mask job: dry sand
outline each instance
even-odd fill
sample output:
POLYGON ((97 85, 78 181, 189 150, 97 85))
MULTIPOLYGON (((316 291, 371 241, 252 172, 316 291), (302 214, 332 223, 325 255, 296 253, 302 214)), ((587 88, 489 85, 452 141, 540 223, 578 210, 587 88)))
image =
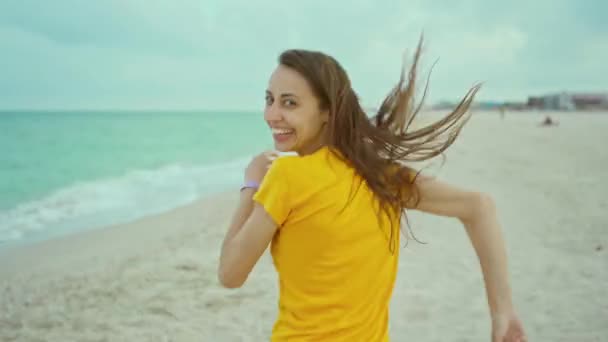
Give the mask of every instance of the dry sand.
MULTIPOLYGON (((187 206, 131 223, 82 233, 0 252, 0 341, 267 341, 276 314, 277 296, 276 276, 268 254, 264 256, 243 288, 236 290, 221 289, 215 277, 220 244, 237 198, 237 191, 200 200, 187 206)), ((532 341, 608 341, 608 150, 608 115, 590 114, 555 114, 560 126, 540 129, 541 114, 508 114, 503 122, 497 114, 475 115, 451 150, 444 168, 432 167, 428 171, 456 184, 491 193, 496 200, 508 247, 515 303, 532 341)), ((489 341, 490 326, 482 280, 477 260, 462 228, 456 221, 413 212, 409 214, 414 234, 427 245, 411 242, 402 250, 400 268, 391 308, 391 335, 393 341, 489 341)))

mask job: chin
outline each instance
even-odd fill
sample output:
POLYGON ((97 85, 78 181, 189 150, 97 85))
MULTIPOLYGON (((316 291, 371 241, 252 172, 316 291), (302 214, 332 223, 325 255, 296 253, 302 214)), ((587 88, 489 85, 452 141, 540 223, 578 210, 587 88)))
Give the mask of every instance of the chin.
POLYGON ((281 144, 275 144, 275 150, 279 152, 293 152, 294 150, 294 146, 288 146, 281 144))

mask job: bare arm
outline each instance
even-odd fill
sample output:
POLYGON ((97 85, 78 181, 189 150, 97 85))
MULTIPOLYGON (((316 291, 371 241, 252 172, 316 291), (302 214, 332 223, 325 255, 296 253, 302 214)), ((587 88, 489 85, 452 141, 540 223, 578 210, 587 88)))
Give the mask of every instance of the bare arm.
POLYGON ((272 219, 260 205, 254 202, 252 198, 254 193, 253 189, 245 189, 241 194, 241 198, 223 242, 222 247, 218 272, 218 278, 223 286, 229 288, 236 288, 242 286, 253 268, 271 241, 277 228, 277 226, 272 219))
POLYGON ((416 182, 420 195, 420 201, 414 209, 438 215, 457 218, 462 222, 479 259, 483 274, 490 311, 492 316, 498 313, 512 312, 513 308, 508 273, 506 250, 497 216, 496 208, 493 199, 489 196, 482 193, 464 190, 437 180, 420 176, 416 182))
MULTIPOLYGON (((247 188, 241 191, 239 204, 234 214, 222 245, 218 271, 218 277, 220 282, 224 287, 235 288, 242 286, 253 268, 270 243, 278 227, 271 217, 261 205, 253 201, 255 190, 247 188)), ((252 180, 261 183, 272 161, 273 152, 265 152, 253 158, 245 172, 245 180, 252 180)))

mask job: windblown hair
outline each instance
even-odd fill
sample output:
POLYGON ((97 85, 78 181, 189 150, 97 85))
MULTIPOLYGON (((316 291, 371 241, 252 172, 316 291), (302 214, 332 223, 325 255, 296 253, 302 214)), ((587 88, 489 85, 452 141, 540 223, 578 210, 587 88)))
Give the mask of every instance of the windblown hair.
MULTIPOLYGON (((412 124, 422 107, 428 88, 428 78, 424 90, 420 104, 415 104, 415 94, 417 70, 422 48, 423 38, 421 37, 405 82, 405 68, 402 68, 400 79, 384 100, 375 115, 370 118, 361 106, 357 95, 352 88, 349 77, 341 65, 332 57, 317 51, 295 49, 284 51, 279 58, 279 63, 296 71, 306 79, 319 100, 320 109, 329 110, 330 116, 327 129, 327 145, 338 152, 338 156, 351 164, 373 192, 379 204, 378 209, 389 215, 401 215, 405 209, 414 207, 418 204, 420 197, 414 181, 418 173, 404 164, 408 162, 425 161, 441 154, 453 143, 470 116, 468 109, 481 85, 472 86, 453 111, 441 119, 428 125, 412 130, 412 124)), ((394 250, 397 231, 394 227, 390 227, 390 249, 394 250)))

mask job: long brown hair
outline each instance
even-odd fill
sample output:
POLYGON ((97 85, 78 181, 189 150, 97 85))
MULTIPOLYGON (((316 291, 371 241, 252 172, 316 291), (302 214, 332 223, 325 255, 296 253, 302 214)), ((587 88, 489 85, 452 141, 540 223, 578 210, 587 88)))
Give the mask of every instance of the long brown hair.
MULTIPOLYGON (((481 85, 476 85, 471 88, 452 112, 436 122, 412 131, 410 127, 422 107, 428 88, 428 79, 420 102, 416 105, 415 94, 417 69, 422 49, 423 37, 421 37, 408 73, 406 83, 404 68, 398 82, 383 101, 376 114, 370 118, 361 106, 357 95, 351 87, 351 83, 347 74, 341 65, 332 57, 317 51, 295 49, 284 51, 279 58, 279 63, 296 71, 306 79, 319 100, 321 110, 329 109, 330 117, 328 124, 328 146, 338 151, 337 155, 352 165, 373 192, 379 203, 378 208, 390 216, 396 214, 401 215, 405 208, 415 207, 420 198, 415 182, 416 172, 403 164, 414 161, 425 161, 441 154, 452 144, 469 118, 468 109, 481 85)), ((393 252, 397 231, 391 225, 390 232, 390 247, 393 252)))

